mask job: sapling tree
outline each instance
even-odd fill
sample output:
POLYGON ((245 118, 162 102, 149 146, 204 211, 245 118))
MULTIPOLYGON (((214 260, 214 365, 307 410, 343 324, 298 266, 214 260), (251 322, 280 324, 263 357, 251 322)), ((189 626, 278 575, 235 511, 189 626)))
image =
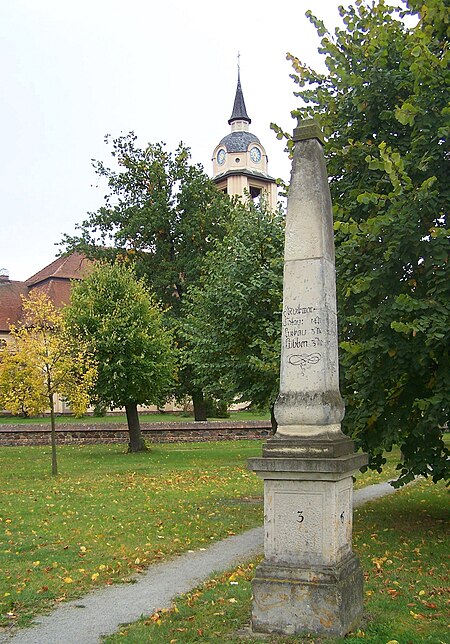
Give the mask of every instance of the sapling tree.
POLYGON ((97 374, 95 362, 85 341, 74 342, 67 330, 62 311, 57 309, 46 295, 38 290, 33 290, 27 298, 23 298, 23 316, 20 325, 10 327, 10 341, 0 348, 0 408, 5 408, 15 414, 23 413, 34 415, 50 410, 52 458, 52 475, 58 473, 56 447, 55 399, 56 395, 67 399, 75 415, 82 415, 87 409, 89 402, 89 395, 97 374))

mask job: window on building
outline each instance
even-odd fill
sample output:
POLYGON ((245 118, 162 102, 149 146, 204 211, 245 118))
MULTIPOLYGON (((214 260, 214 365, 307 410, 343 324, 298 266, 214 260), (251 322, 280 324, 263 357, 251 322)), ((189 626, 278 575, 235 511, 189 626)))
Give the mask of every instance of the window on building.
POLYGON ((259 188, 255 186, 250 186, 250 195, 252 199, 255 203, 259 203, 261 195, 261 188, 259 188))

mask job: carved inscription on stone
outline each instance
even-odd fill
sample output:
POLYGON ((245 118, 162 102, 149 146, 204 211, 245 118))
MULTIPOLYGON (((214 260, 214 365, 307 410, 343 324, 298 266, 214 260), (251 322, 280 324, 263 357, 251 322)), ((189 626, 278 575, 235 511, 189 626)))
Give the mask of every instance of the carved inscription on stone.
POLYGON ((299 368, 303 373, 312 366, 321 362, 322 358, 323 348, 326 341, 324 327, 322 317, 319 310, 315 307, 311 306, 304 307, 300 306, 291 306, 285 305, 283 312, 283 317, 282 338, 283 346, 288 363, 299 368))
POLYGON ((273 534, 274 540, 273 544, 275 552, 283 552, 283 556, 287 560, 298 561, 302 559, 303 553, 309 557, 312 553, 320 557, 323 552, 323 526, 324 498, 322 493, 303 493, 283 491, 276 491, 274 495, 274 525, 273 534))

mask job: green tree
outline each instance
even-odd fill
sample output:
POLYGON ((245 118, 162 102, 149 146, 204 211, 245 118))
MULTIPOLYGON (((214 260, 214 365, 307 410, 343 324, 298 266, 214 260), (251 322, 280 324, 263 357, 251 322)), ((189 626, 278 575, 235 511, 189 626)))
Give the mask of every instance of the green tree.
POLYGON ((89 392, 95 382, 96 374, 96 366, 85 342, 73 342, 66 328, 62 311, 56 309, 45 294, 35 289, 27 298, 23 298, 23 318, 20 326, 10 326, 11 341, 0 349, 0 408, 5 408, 15 414, 20 413, 35 415, 50 410, 52 457, 52 474, 57 475, 56 431, 55 412, 55 396, 60 395, 69 401, 72 409, 76 415, 83 415, 89 403, 89 392))
MULTIPOLYGON (((188 286, 197 283, 200 275, 202 259, 215 240, 223 235, 222 222, 227 219, 231 206, 229 198, 219 191, 200 165, 191 165, 189 149, 180 144, 175 153, 167 152, 163 144, 150 144, 144 148, 138 147, 134 133, 112 140, 106 136, 106 142, 112 146, 111 153, 118 165, 118 169, 111 169, 99 160, 93 163, 98 176, 107 180, 108 192, 105 198, 105 205, 78 226, 79 235, 72 237, 66 236, 64 242, 68 248, 81 250, 91 257, 113 260, 119 256, 135 267, 137 277, 143 277, 158 299, 168 311, 168 320, 181 347, 184 343, 179 328, 182 315, 182 304, 188 286)), ((187 394, 193 398, 197 420, 204 420, 203 395, 193 384, 192 374, 186 365, 179 373, 177 394, 180 399, 187 394)))
POLYGON ((130 269, 122 265, 97 264, 86 279, 74 285, 71 295, 71 303, 65 310, 68 327, 74 339, 89 343, 98 365, 98 376, 92 402, 111 407, 125 407, 130 439, 129 450, 133 452, 145 450, 145 443, 142 438, 137 407, 144 404, 162 404, 173 394, 175 371, 175 351, 171 334, 163 325, 163 315, 153 296, 148 291, 142 280, 137 280, 130 269))
MULTIPOLYGON (((357 0, 354 5, 339 9, 344 25, 331 34, 320 20, 308 13, 321 39, 320 53, 324 54, 328 74, 319 74, 290 54, 301 105, 293 115, 318 118, 328 138, 325 145, 335 217, 342 384, 347 410, 344 429, 356 439, 358 445, 369 452, 371 467, 380 468, 384 462, 383 451, 400 444, 404 459, 399 466, 399 485, 421 474, 437 480, 449 477, 448 452, 443 441, 443 431, 448 421, 449 341, 449 294, 447 213, 450 200, 448 138, 450 123, 449 90, 449 11, 445 0, 408 1, 404 10, 387 6, 382 0, 370 4, 357 0)), ((280 139, 284 134, 274 125, 280 139)))
POLYGON ((216 243, 214 250, 209 253, 204 265, 204 273, 199 284, 189 290, 189 299, 186 305, 185 332, 191 347, 187 359, 192 361, 192 369, 201 364, 201 370, 197 375, 198 384, 212 396, 230 402, 234 400, 249 401, 259 408, 272 408, 278 392, 284 232, 284 218, 281 211, 272 212, 263 204, 250 204, 238 206, 230 219, 225 237, 216 243))

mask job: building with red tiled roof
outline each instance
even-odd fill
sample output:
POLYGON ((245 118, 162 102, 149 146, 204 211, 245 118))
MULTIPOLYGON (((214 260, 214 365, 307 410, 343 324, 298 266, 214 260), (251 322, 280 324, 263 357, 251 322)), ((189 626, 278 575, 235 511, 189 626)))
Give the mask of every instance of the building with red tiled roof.
POLYGON ((60 307, 68 303, 70 299, 71 281, 82 279, 88 272, 93 263, 82 254, 76 252, 60 257, 24 282, 10 280, 4 270, 0 275, 0 339, 7 339, 9 332, 9 325, 19 323, 22 313, 22 296, 27 296, 34 288, 45 292, 56 307, 60 307))
MULTIPOLYGON (((93 263, 82 254, 75 252, 60 257, 24 282, 10 280, 6 270, 0 270, 0 342, 8 342, 10 325, 16 325, 20 322, 22 315, 22 296, 26 297, 34 288, 46 293, 49 298, 57 308, 69 303, 72 280, 81 280, 88 272, 93 263)), ((56 402, 56 411, 62 413, 70 410, 66 403, 58 398, 56 402)))
POLYGON ((28 293, 28 288, 24 282, 16 281, 11 281, 6 273, 0 273, 0 339, 9 333, 9 324, 16 324, 20 320, 22 312, 22 304, 21 295, 26 296, 28 293))
POLYGON ((31 277, 27 279, 25 283, 30 291, 37 288, 45 292, 56 307, 60 307, 68 303, 70 299, 71 284, 71 280, 79 280, 86 276, 92 264, 91 260, 87 259, 82 253, 75 252, 58 258, 53 262, 31 277))

